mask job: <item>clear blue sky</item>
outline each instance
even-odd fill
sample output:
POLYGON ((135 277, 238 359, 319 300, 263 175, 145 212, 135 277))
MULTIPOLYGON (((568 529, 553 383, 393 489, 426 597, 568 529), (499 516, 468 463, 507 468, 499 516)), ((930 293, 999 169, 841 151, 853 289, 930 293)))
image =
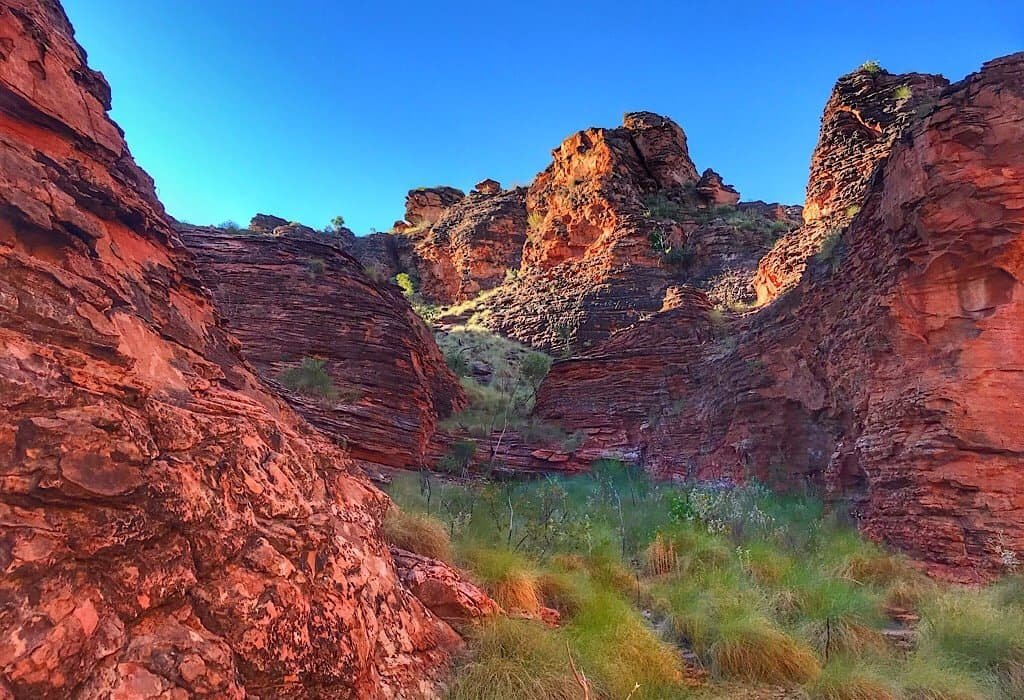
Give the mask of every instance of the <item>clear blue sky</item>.
POLYGON ((547 164, 550 151, 568 134, 591 125, 617 126, 624 111, 649 110, 672 116, 685 129, 697 167, 714 167, 747 198, 800 203, 822 108, 836 77, 873 58, 894 72, 938 72, 957 80, 991 58, 1024 49, 1024 2, 942 1, 928 2, 667 2, 548 1, 504 2, 269 0, 149 0, 63 0, 93 67, 103 71, 113 87, 113 111, 138 162, 153 176, 170 214, 197 223, 242 222, 259 210, 320 227, 338 213, 359 233, 387 228, 402 214, 405 191, 420 185, 449 184, 466 189, 485 177, 524 185, 547 164))

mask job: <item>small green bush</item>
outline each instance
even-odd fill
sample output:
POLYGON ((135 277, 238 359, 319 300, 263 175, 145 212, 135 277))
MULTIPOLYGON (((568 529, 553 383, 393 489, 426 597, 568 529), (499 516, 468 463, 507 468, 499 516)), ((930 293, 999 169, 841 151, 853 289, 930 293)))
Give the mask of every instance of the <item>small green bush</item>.
POLYGON ((903 101, 907 100, 911 97, 912 93, 911 88, 906 85, 901 85, 895 89, 893 94, 894 98, 898 101, 903 101))
POLYGON ((858 69, 862 71, 871 74, 875 74, 881 71, 881 67, 878 61, 872 60, 868 60, 863 63, 858 69))
POLYGON ((371 264, 364 265, 363 270, 364 275, 372 281, 378 284, 384 283, 386 280, 386 274, 380 266, 371 263, 371 264))
POLYGON ((395 281, 397 285, 402 291, 403 295, 407 298, 413 297, 417 292, 417 281, 409 273, 401 272, 395 276, 395 281))
POLYGON ((279 381, 290 390, 302 394, 324 398, 334 398, 338 395, 334 383, 326 369, 326 362, 323 358, 304 357, 299 366, 287 369, 281 372, 278 377, 279 381))

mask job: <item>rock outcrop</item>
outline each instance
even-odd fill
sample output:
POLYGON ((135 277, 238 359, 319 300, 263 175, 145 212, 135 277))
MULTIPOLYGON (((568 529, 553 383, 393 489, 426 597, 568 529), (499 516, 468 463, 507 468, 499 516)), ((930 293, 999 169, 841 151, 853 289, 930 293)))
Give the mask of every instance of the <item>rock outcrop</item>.
POLYGON ((510 271, 518 268, 528 228, 524 188, 501 191, 499 184, 492 180, 480 184, 476 190, 444 210, 428 229, 404 233, 410 241, 420 293, 429 300, 444 304, 460 303, 502 283, 510 271))
POLYGON ((0 696, 23 698, 92 697, 417 697, 430 694, 458 637, 400 583, 379 525, 389 501, 354 470, 346 454, 323 438, 261 384, 236 354, 235 342, 225 333, 187 255, 157 202, 152 181, 134 163, 117 128, 107 117, 111 94, 102 76, 88 68, 64 12, 54 0, 9 0, 0 5, 0 401, 0 601, 0 696))
POLYGON ((780 233, 796 226, 792 211, 772 205, 737 208, 738 194, 710 169, 700 178, 689 156, 685 134, 672 120, 647 112, 626 114, 622 127, 611 129, 592 128, 572 135, 553 151, 553 163, 535 179, 527 194, 530 227, 519 273, 474 306, 478 319, 489 328, 536 348, 564 355, 580 352, 664 309, 669 291, 685 283, 708 290, 718 302, 750 303, 754 298, 750 280, 757 263, 780 233))
POLYGON ((451 624, 475 623, 501 614, 501 607, 482 590, 470 581, 458 570, 444 562, 392 547, 391 552, 402 581, 428 609, 440 618, 451 624))
MULTIPOLYGON (((611 339, 584 356, 556 364, 540 391, 536 413, 592 435, 587 448, 635 457, 656 475, 705 478, 759 479, 788 489, 809 484, 848 504, 866 531, 926 562, 933 572, 970 581, 999 571, 1004 554, 1024 552, 1023 433, 1016 428, 1024 415, 1024 194, 1024 53, 987 63, 980 72, 947 89, 911 117, 853 205, 860 208, 826 253, 806 262, 808 269, 788 293, 757 311, 707 323, 697 300, 656 316, 611 339)), ((847 213, 812 196, 807 219, 847 213)), ((831 194, 831 202, 851 201, 841 187, 831 194)), ((844 161, 829 166, 844 173, 844 161)))
POLYGON ((414 228, 425 228, 435 223, 446 209, 458 202, 465 196, 464 192, 456 188, 444 186, 430 188, 424 187, 409 191, 406 198, 405 221, 408 226, 414 228))
POLYGON ((836 236, 856 215, 866 194, 875 169, 889 153, 894 143, 919 113, 928 110, 949 82, 941 76, 921 74, 891 74, 884 70, 872 67, 860 69, 840 78, 833 90, 823 114, 818 143, 813 154, 803 214, 804 226, 781 238, 770 253, 760 262, 754 282, 758 303, 766 303, 799 280, 808 259, 820 250, 827 238, 836 236))
POLYGON ((395 286, 368 279, 361 266, 330 237, 310 231, 288 231, 270 235, 222 232, 217 229, 181 228, 183 240, 196 257, 202 279, 210 289, 229 330, 240 339, 242 356, 254 365, 264 380, 274 385, 305 418, 344 445, 359 463, 400 468, 420 468, 439 421, 465 405, 465 397, 457 378, 449 371, 432 335, 395 286), (296 389, 295 382, 304 378, 321 383, 296 389))

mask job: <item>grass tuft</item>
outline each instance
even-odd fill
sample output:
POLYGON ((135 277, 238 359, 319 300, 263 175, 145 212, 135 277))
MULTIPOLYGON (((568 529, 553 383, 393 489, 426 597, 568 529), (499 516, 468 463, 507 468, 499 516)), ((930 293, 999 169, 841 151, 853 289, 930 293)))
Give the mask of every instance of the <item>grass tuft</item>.
POLYGON ((449 534, 443 523, 427 514, 407 512, 393 507, 388 512, 383 522, 383 534, 386 541, 393 546, 424 556, 449 562, 454 560, 449 534))

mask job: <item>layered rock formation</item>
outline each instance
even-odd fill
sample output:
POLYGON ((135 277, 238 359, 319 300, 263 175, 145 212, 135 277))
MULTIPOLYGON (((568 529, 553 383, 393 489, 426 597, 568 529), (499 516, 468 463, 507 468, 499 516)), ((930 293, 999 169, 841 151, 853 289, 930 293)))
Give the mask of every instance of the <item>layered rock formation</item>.
MULTIPOLYGON (((603 447, 611 455, 636 455, 652 472, 661 476, 756 478, 788 488, 809 483, 848 503, 866 531, 927 562, 934 572, 962 579, 981 578, 999 569, 1003 553, 1024 551, 1024 492, 1019 469, 1024 453, 1019 424, 1024 413, 1024 266, 1024 53, 988 63, 981 72, 946 90, 909 122, 868 183, 861 207, 827 253, 802 262, 810 267, 789 293, 754 313, 708 322, 698 299, 659 315, 608 341, 585 356, 556 364, 540 391, 537 413, 592 434, 588 449, 603 447)), ((839 205, 853 197, 842 187, 832 192, 830 208, 812 196, 807 218, 846 214, 839 205)), ((832 190, 812 181, 809 193, 832 190)), ((828 172, 847 172, 841 159, 828 172)))
POLYGON ((102 76, 88 68, 61 6, 50 0, 10 0, 0 5, 0 428, 0 697, 416 697, 431 693, 457 637, 400 583, 378 523, 389 501, 356 473, 345 453, 325 440, 263 386, 239 359, 154 193, 153 182, 135 165, 116 126, 107 118, 111 94, 102 76))
POLYGON ((273 384, 304 417, 346 446, 358 462, 398 468, 420 468, 439 421, 465 405, 465 397, 457 378, 449 371, 432 335, 394 285, 377 283, 365 276, 360 264, 340 249, 338 240, 310 231, 281 231, 272 236, 249 233, 228 233, 215 229, 182 228, 183 240, 196 256, 203 281, 211 290, 230 331, 240 339, 243 357, 252 363, 265 381, 273 384), (286 378, 298 372, 321 378, 321 385, 296 389, 286 378), (318 370, 307 366, 313 358, 320 361, 318 370))
POLYGON ((754 282, 758 303, 765 303, 798 281, 810 256, 817 252, 828 237, 837 235, 855 217, 868 190, 871 177, 879 163, 888 155, 895 141, 918 115, 929 108, 949 82, 941 76, 914 73, 892 74, 873 65, 841 77, 835 86, 823 114, 818 143, 813 154, 803 215, 804 226, 780 239, 771 252, 760 262, 754 282))
POLYGON ((471 193, 442 211, 430 227, 421 231, 409 231, 404 234, 410 241, 415 266, 414 273, 420 284, 420 293, 428 299, 445 304, 461 302, 502 283, 510 270, 518 269, 528 226, 524 188, 502 191, 498 183, 491 180, 482 183, 471 193))
POLYGON ((537 348, 565 355, 582 351, 664 309, 669 290, 687 283, 707 288, 724 300, 744 301, 754 296, 749 281, 758 260, 770 247, 776 235, 797 225, 787 209, 751 208, 745 211, 735 206, 740 196, 711 169, 698 178, 682 129, 670 119, 645 112, 626 114, 622 128, 609 129, 592 128, 572 135, 553 151, 553 162, 530 186, 526 201, 532 222, 518 275, 475 306, 480 322, 500 333, 537 348))

